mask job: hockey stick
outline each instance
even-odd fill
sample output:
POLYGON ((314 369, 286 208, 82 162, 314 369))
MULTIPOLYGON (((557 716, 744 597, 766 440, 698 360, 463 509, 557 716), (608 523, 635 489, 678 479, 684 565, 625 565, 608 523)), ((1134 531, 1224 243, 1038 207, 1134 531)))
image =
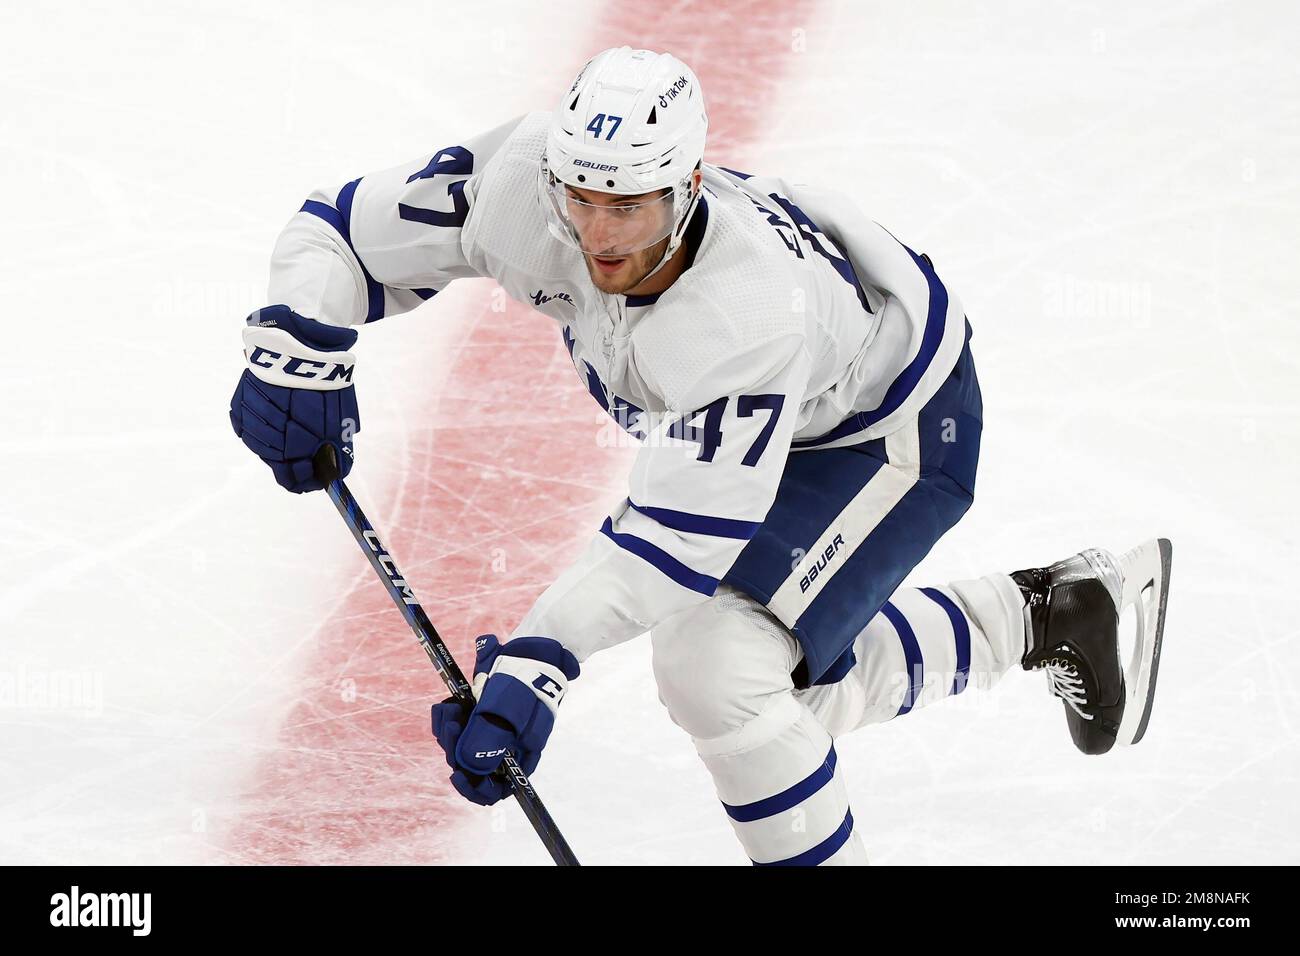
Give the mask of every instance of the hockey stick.
MULTIPOLYGON (((313 461, 316 478, 327 482, 329 496, 412 630, 452 695, 472 707, 475 702, 471 687, 371 525, 338 474, 337 461, 332 445, 324 445, 313 461)), ((580 865, 522 769, 510 752, 504 756, 502 772, 519 804, 556 864, 563 866, 580 865)))

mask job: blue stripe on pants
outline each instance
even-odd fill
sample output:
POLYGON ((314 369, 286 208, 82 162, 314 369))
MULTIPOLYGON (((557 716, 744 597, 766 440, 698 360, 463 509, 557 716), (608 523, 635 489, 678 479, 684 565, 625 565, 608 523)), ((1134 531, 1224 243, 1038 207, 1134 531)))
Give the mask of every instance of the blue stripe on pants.
POLYGON ((730 817, 738 822, 753 822, 791 809, 821 790, 833 777, 837 759, 833 744, 823 763, 802 781, 771 797, 744 805, 731 805, 724 802, 723 806, 730 817))
POLYGON ((909 685, 896 716, 900 716, 909 712, 921 692, 923 683, 923 659, 919 644, 909 623, 900 611, 891 603, 887 601, 882 608, 882 612, 897 631, 905 656, 909 685))
POLYGON ((968 622, 964 614, 947 595, 935 588, 922 588, 920 591, 946 611, 953 627, 956 656, 956 671, 950 694, 955 695, 961 693, 969 681, 969 676, 971 649, 971 636, 968 622))
POLYGON ((827 838, 811 849, 793 857, 778 861, 763 863, 753 861, 755 866, 817 866, 824 862, 842 847, 852 833, 853 823, 851 811, 849 811, 840 826, 827 838))

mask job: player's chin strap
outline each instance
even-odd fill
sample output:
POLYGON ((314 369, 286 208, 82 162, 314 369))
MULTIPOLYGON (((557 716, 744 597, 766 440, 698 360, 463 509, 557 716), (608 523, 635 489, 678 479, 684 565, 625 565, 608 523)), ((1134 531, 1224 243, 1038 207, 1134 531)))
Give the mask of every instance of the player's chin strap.
POLYGON ((694 190, 689 204, 677 227, 673 232, 667 247, 658 264, 643 277, 638 284, 655 275, 673 256, 680 246, 685 233, 698 205, 703 186, 701 182, 700 188, 694 190))

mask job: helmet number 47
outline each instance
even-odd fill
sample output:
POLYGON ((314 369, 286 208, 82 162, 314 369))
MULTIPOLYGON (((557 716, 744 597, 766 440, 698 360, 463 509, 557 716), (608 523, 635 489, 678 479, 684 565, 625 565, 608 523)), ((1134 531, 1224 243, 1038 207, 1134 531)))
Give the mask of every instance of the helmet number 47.
POLYGON ((611 140, 622 121, 622 117, 602 113, 598 113, 592 117, 591 122, 587 125, 586 130, 592 133, 598 140, 601 136, 605 122, 607 119, 612 125, 609 131, 604 137, 606 141, 611 140))

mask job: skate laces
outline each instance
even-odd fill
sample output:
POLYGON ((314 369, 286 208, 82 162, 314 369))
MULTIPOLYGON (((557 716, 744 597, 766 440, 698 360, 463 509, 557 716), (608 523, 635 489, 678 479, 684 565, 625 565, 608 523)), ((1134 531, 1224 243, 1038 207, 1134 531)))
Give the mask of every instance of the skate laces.
POLYGON ((1094 715, 1083 712, 1081 706, 1087 706, 1086 688, 1075 664, 1060 658, 1052 658, 1034 665, 1036 670, 1045 670, 1049 681, 1049 691, 1062 699, 1081 717, 1088 720, 1092 720, 1094 715))

